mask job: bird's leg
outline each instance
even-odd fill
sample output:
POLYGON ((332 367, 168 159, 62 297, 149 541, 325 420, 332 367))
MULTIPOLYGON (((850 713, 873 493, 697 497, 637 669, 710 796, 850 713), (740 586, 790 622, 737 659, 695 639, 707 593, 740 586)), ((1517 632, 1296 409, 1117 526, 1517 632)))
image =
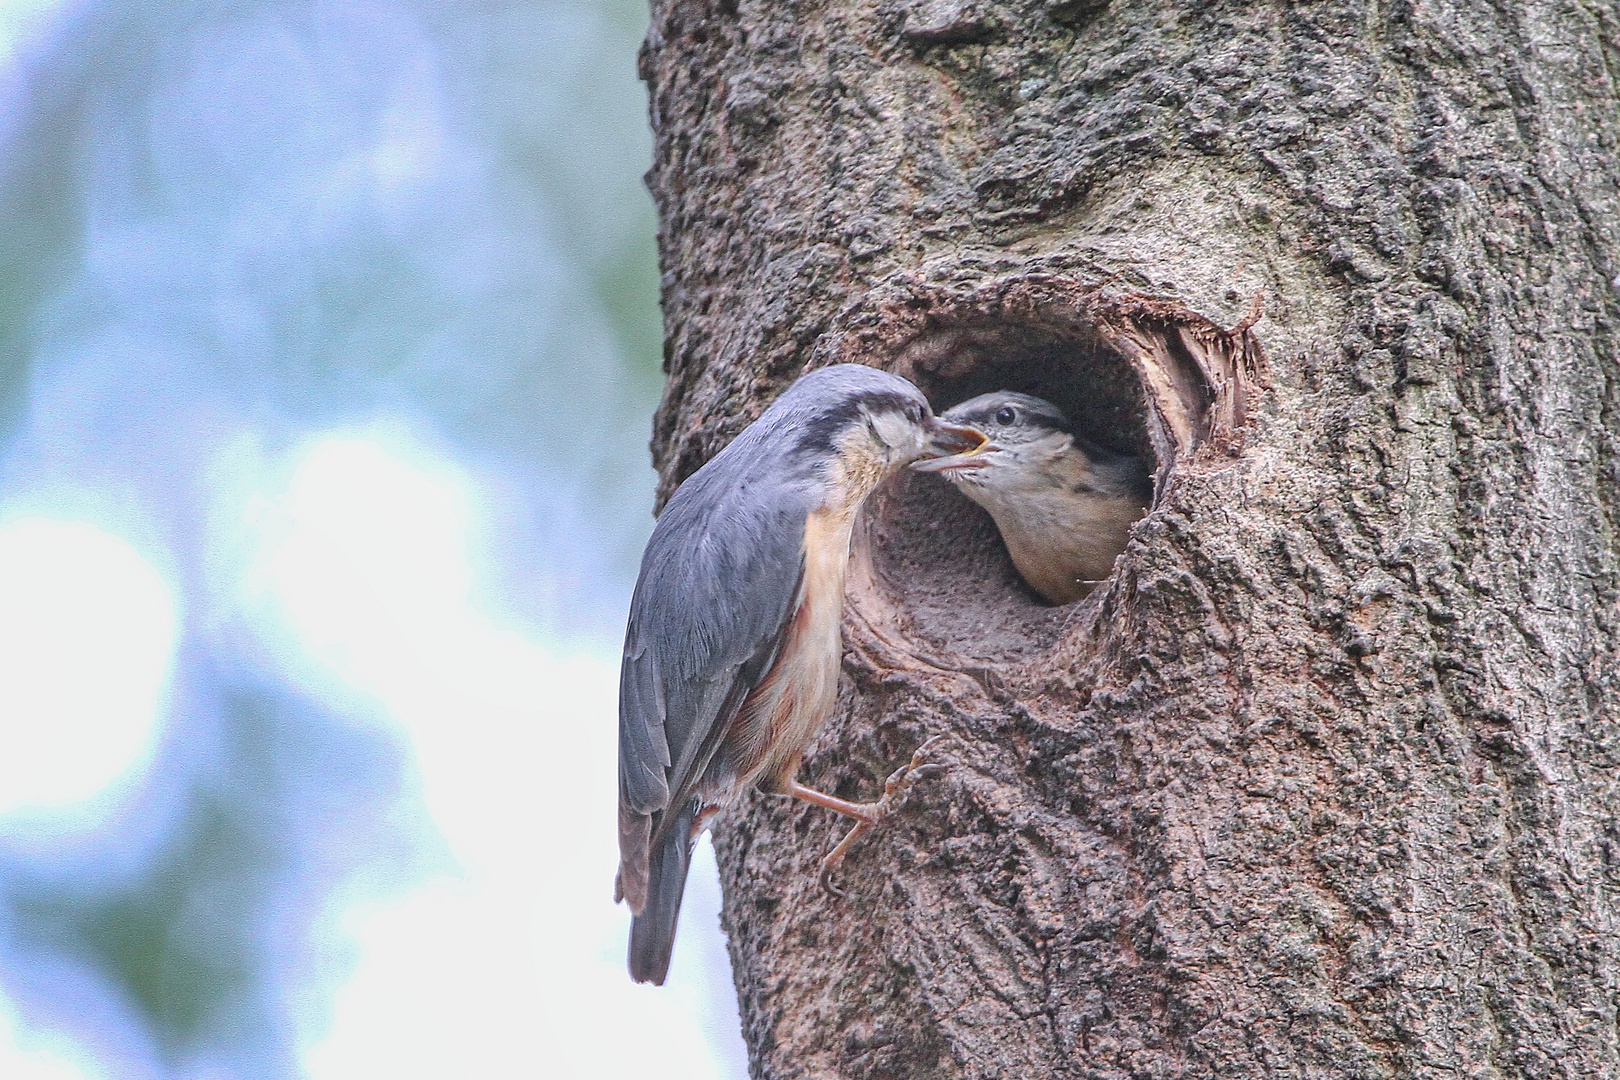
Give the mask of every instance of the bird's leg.
POLYGON ((875 825, 881 816, 878 811, 879 803, 853 803, 824 793, 800 784, 795 781, 789 781, 784 789, 784 793, 851 818, 864 825, 875 825))
POLYGON ((927 752, 942 740, 944 736, 935 735, 919 745, 908 763, 895 770, 887 779, 882 797, 873 803, 854 803, 843 800, 789 780, 785 787, 785 793, 854 819, 856 823, 840 842, 821 860, 819 879, 822 888, 836 897, 845 895, 832 884, 832 877, 855 842, 876 826, 903 803, 911 787, 916 781, 937 775, 946 768, 943 764, 927 761, 927 752))

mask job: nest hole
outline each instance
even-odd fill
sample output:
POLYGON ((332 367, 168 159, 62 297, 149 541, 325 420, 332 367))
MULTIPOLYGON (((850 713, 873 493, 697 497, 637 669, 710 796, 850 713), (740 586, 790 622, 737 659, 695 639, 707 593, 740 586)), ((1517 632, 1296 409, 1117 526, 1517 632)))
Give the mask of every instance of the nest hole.
MULTIPOLYGON (((906 625, 900 628, 907 636, 966 658, 1011 662, 1050 649, 1077 612, 1101 591, 1068 605, 1052 607, 1020 579, 990 515, 941 478, 907 472, 884 490, 873 509, 872 565, 876 581, 906 625)), ((938 413, 985 392, 1003 389, 1033 394, 1057 405, 1094 444, 1156 462, 1148 432, 1142 382, 1127 358, 1083 328, 1006 324, 950 330, 916 341, 902 354, 896 370, 919 385, 938 413)))

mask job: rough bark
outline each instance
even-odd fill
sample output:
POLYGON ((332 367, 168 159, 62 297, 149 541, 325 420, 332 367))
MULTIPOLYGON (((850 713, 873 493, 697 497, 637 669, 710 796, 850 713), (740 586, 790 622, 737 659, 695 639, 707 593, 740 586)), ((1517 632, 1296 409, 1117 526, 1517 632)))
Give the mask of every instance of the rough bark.
POLYGON ((815 861, 843 827, 822 811, 759 795, 717 827, 730 944, 756 1077, 1620 1077, 1620 535, 1617 531, 1620 274, 1620 11, 1608 0, 1185 3, 1090 0, 655 0, 643 64, 658 142, 650 183, 660 211, 668 383, 653 442, 666 494, 806 366, 851 358, 912 374, 941 407, 999 384, 1046 394, 1080 414, 1101 441, 1155 452, 1160 491, 1109 582, 1076 606, 1048 609, 1020 586, 985 516, 928 477, 905 479, 872 506, 852 577, 841 706, 806 762, 807 781, 862 798, 929 733, 953 732, 949 774, 915 790, 906 814, 851 853, 841 902, 817 891, 815 861), (1258 292, 1265 318, 1243 325, 1258 292))

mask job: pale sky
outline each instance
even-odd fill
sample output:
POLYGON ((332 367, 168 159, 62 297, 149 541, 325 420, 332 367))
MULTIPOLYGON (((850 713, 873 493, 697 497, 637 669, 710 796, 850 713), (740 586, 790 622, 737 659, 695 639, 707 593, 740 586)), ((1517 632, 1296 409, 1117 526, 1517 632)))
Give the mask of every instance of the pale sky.
MULTIPOLYGON (((188 391, 216 409, 225 391, 193 388, 198 372, 176 348, 188 317, 212 327, 240 313, 180 306, 238 271, 253 288, 307 288, 297 274, 332 273, 318 242, 353 221, 402 234, 475 196, 503 198, 464 144, 423 36, 386 3, 356 6, 356 50, 396 38, 421 54, 384 50, 398 68, 365 135, 333 152, 317 141, 307 163, 280 153, 275 74, 304 59, 281 38, 208 41, 188 55, 211 67, 199 86, 235 85, 260 111, 220 109, 155 151, 184 195, 190 162, 270 187, 226 198, 229 220, 176 196, 172 222, 123 205, 122 176, 90 177, 84 259, 62 293, 92 299, 97 325, 36 364, 23 462, 0 488, 0 834, 39 853, 89 833, 153 781, 154 757, 173 721, 176 673, 188 632, 228 635, 270 673, 353 725, 375 724, 409 748, 411 777, 447 857, 444 868, 402 894, 355 882, 325 899, 318 925, 331 942, 337 976, 283 987, 299 1072, 315 1080, 470 1077, 738 1079, 747 1073, 718 923, 718 882, 706 838, 696 855, 668 986, 633 986, 624 967, 628 914, 613 902, 617 650, 536 631, 489 599, 518 572, 491 555, 505 499, 445 448, 455 444, 381 409, 375 422, 314 428, 289 444, 201 412, 208 424, 180 431, 162 409, 188 391), (203 567, 170 548, 165 513, 202 530, 203 567), (117 457, 162 437, 175 443, 136 463, 117 457), (130 432, 101 430, 113 402, 130 432), (227 242, 242 245, 213 264, 198 257, 227 242), (154 492, 174 491, 197 505, 165 506, 154 492)), ((29 1027, 0 987, 0 1076, 8 1080, 135 1080, 234 1075, 165 1061, 126 1004, 104 1004, 127 1029, 116 1064, 45 1024, 29 1027)), ((569 294, 513 274, 515 299, 586 373, 611 367, 564 315, 589 322, 569 294)), ((0 84, 17 79, 16 56, 56 7, 48 0, 0 0, 0 84)), ((459 302, 506 266, 469 259, 445 292, 459 302)), ((580 387, 545 384, 534 406, 573 411, 580 387)), ((183 95, 149 106, 151 132, 174 120, 163 108, 199 110, 183 95)), ((627 437, 644 470, 646 418, 637 416, 627 437)), ((359 114, 372 107, 369 91, 336 101, 359 114)), ((510 228, 540 249, 553 240, 520 224, 510 228)), ((581 603, 563 575, 554 603, 581 603)), ((337 146, 338 124, 305 128, 337 146)), ((221 289, 222 305, 260 297, 221 289)), ((476 254, 495 246, 478 234, 465 241, 476 254)), ((331 94, 324 70, 305 76, 331 94)), ((248 316, 228 331, 258 332, 248 316)))

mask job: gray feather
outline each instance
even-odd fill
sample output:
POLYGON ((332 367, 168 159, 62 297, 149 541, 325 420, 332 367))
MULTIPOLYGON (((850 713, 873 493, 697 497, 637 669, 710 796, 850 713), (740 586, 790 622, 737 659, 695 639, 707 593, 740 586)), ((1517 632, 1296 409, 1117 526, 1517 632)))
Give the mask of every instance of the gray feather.
POLYGON ((686 483, 671 500, 646 551, 627 633, 620 693, 620 774, 622 802, 636 813, 650 814, 678 804, 691 794, 746 694, 763 676, 791 614, 802 573, 804 525, 815 500, 812 484, 737 484, 727 496, 712 498, 706 489, 727 478, 725 469, 706 470, 727 464, 723 453, 686 483))
POLYGON ((694 816, 692 804, 688 805, 682 812, 671 816, 671 827, 649 859, 649 879, 645 906, 632 920, 628 959, 630 974, 635 981, 662 985, 667 975, 693 845, 692 830, 694 816))

